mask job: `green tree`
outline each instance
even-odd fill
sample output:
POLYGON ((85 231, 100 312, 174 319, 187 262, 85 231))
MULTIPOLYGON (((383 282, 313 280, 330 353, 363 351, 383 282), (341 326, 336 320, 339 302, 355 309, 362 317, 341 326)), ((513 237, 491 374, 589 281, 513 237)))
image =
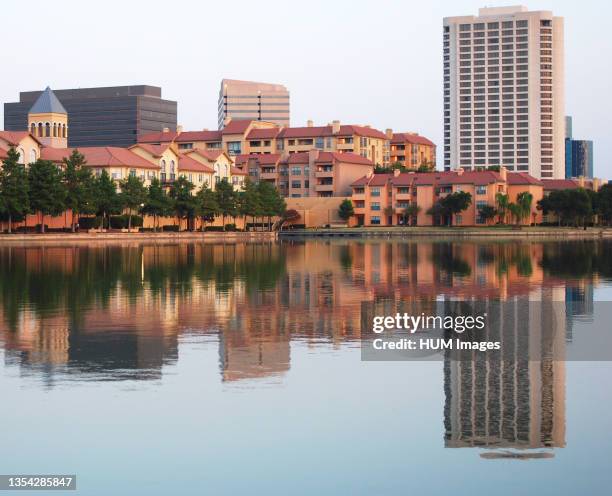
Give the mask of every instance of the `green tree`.
POLYGON ((490 205, 483 205, 478 208, 478 214, 481 219, 486 223, 491 220, 495 218, 497 214, 496 208, 490 205))
POLYGON ((142 209, 147 198, 147 188, 144 186, 143 181, 134 174, 130 174, 124 180, 120 181, 121 192, 119 196, 120 203, 122 208, 127 208, 128 212, 128 229, 131 229, 132 211, 142 209))
POLYGON ((499 221, 501 224, 505 224, 508 211, 508 207, 510 203, 509 195, 502 193, 496 193, 496 199, 497 213, 499 217, 499 221))
POLYGON ((213 191, 205 184, 198 192, 196 195, 198 211, 203 223, 202 229, 204 230, 205 224, 208 222, 214 222, 215 217, 219 212, 219 206, 217 202, 217 198, 214 191, 213 191))
POLYGON ((193 220, 196 214, 198 205, 195 197, 191 193, 195 186, 183 176, 179 176, 179 178, 174 181, 170 190, 170 197, 173 201, 174 211, 180 222, 183 218, 187 220, 187 228, 192 231, 193 227, 193 220))
POLYGON ((413 226, 417 224, 417 218, 422 209, 417 204, 413 203, 409 203, 407 207, 404 210, 403 214, 406 220, 406 223, 413 226))
POLYGON ((609 226, 612 222, 612 183, 608 183, 600 188, 597 194, 598 198, 598 212, 606 223, 609 226))
POLYGON ((272 217, 281 216, 286 208, 286 203, 274 185, 267 181, 260 181, 257 185, 256 189, 259 196, 260 206, 260 214, 268 219, 268 230, 271 230, 271 221, 272 217))
POLYGON ((347 221, 354 215, 354 208, 351 200, 345 198, 341 203, 339 207, 338 214, 342 220, 347 221))
POLYGON ((94 189, 95 193, 95 206, 97 214, 102 216, 103 220, 102 225, 103 228, 109 228, 110 224, 109 215, 120 211, 120 204, 119 197, 115 183, 106 170, 107 169, 103 169, 100 175, 95 181, 94 189))
POLYGON ((12 147, 8 152, 0 171, 0 212, 8 219, 8 232, 12 233, 12 224, 14 220, 20 220, 26 216, 29 210, 29 190, 28 175, 24 165, 19 163, 19 153, 12 147))
POLYGON ((519 223, 521 223, 526 219, 530 220, 532 209, 533 195, 525 190, 524 192, 520 192, 517 196, 516 204, 518 205, 519 223))
POLYGON ((66 192, 63 182, 62 172, 53 162, 40 159, 30 165, 28 172, 28 179, 30 195, 30 206, 32 211, 40 213, 41 217, 41 232, 45 233, 45 215, 57 216, 64 212, 66 208, 65 202, 66 192))
POLYGON ((247 178, 243 186, 243 190, 239 194, 239 198, 238 202, 240 214, 245 217, 245 225, 249 215, 252 217, 253 224, 255 217, 259 215, 262 209, 259 191, 255 183, 248 178, 247 178))
POLYGON ((72 214, 71 225, 71 231, 75 233, 77 220, 80 214, 89 214, 95 212, 94 195, 94 180, 90 169, 85 167, 86 163, 85 157, 75 149, 69 157, 63 159, 64 169, 64 182, 66 190, 66 198, 65 202, 66 208, 71 210, 72 214))
POLYGON ((466 210, 472 204, 472 197, 470 193, 462 191, 460 191, 449 194, 440 200, 441 203, 446 216, 452 223, 452 217, 466 210))
POLYGON ((225 220, 227 216, 235 216, 237 203, 236 199, 236 195, 232 185, 228 182, 226 178, 224 178, 216 184, 215 191, 217 202, 219 206, 219 211, 222 217, 223 229, 225 232, 225 220))
POLYGON ((147 189, 147 193, 142 210, 143 214, 153 216, 153 226, 154 232, 157 232, 159 220, 160 216, 170 215, 173 210, 171 199, 167 195, 158 178, 154 177, 147 189))

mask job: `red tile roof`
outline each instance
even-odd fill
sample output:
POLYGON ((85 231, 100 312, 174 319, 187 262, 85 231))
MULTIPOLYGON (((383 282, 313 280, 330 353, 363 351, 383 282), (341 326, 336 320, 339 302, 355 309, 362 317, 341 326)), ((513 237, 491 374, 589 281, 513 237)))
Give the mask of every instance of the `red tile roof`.
POLYGON ((203 141, 221 141, 222 137, 221 131, 201 130, 203 131, 188 131, 180 133, 175 140, 178 143, 192 142, 203 141))
POLYGON ((221 132, 223 135, 232 134, 244 134, 253 121, 251 120, 231 120, 223 129, 221 132))
POLYGON ((149 133, 142 135, 138 138, 138 143, 167 143, 171 142, 177 138, 178 133, 174 131, 170 131, 168 132, 155 132, 149 133))
POLYGON ((494 171, 465 171, 460 174, 455 171, 436 171, 432 172, 404 172, 396 176, 388 173, 382 174, 375 174, 365 183, 363 177, 352 185, 362 185, 366 184, 378 186, 382 186, 390 180, 393 186, 445 185, 460 184, 486 185, 498 182, 502 182, 501 175, 494 171))
POLYGON ((8 154, 8 148, 3 147, 5 146, 0 145, 0 159, 4 159, 7 158, 8 154))
POLYGON ((16 146, 18 145, 20 141, 29 136, 33 138, 36 141, 40 143, 38 140, 27 131, 0 131, 0 139, 7 141, 9 145, 16 146))
POLYGON ((513 185, 522 185, 529 184, 538 185, 542 185, 542 182, 529 174, 524 172, 507 172, 507 180, 508 184, 513 185))
POLYGON ((271 139, 276 138, 281 131, 281 127, 275 127, 273 128, 265 128, 251 129, 249 133, 246 138, 248 140, 267 139, 271 139))
POLYGON ((211 161, 216 161, 220 156, 224 154, 224 150, 206 150, 204 149, 197 148, 185 151, 186 154, 196 153, 205 158, 211 161))
POLYGON ((433 142, 423 136, 417 134, 411 133, 394 133, 391 142, 393 144, 401 144, 405 143, 414 144, 418 144, 432 146, 436 146, 433 142))
POLYGON ((574 189, 579 188, 580 186, 579 182, 575 180, 571 179, 542 179, 541 182, 544 186, 544 190, 549 191, 553 190, 574 189))
POLYGON ((231 167, 230 172, 231 170, 231 175, 242 175, 247 176, 248 174, 248 173, 236 167, 231 167))
MULTIPOLYGON (((98 167, 124 166, 158 170, 159 166, 141 157, 130 150, 125 148, 113 147, 84 147, 78 149, 80 153, 84 155, 87 166, 98 167)), ((60 163, 62 159, 69 157, 72 152, 72 148, 57 149, 51 148, 42 148, 41 153, 41 159, 50 160, 60 163)))
POLYGON ((340 152, 320 152, 318 158, 314 161, 317 163, 324 162, 328 162, 334 160, 343 163, 347 163, 365 165, 369 165, 373 166, 375 164, 370 160, 360 155, 354 153, 348 152, 338 153, 340 152))
POLYGON ((181 154, 179 157, 179 171, 184 171, 202 173, 214 173, 213 169, 198 161, 185 154, 181 154))
POLYGON ((307 138, 322 137, 341 136, 345 137, 354 135, 382 139, 386 139, 386 135, 380 131, 365 126, 349 125, 340 125, 339 132, 334 135, 332 125, 328 125, 326 126, 291 127, 282 129, 278 136, 285 138, 307 138))

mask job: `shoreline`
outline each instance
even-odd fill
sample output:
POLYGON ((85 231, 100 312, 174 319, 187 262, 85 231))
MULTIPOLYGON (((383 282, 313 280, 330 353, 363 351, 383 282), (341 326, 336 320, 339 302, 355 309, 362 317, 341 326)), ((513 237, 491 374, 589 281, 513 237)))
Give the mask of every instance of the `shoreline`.
POLYGON ((42 234, 38 233, 0 234, 0 246, 31 245, 48 245, 94 243, 129 243, 134 242, 138 243, 147 242, 153 243, 158 242, 202 242, 206 243, 233 242, 263 242, 276 241, 278 237, 278 232, 209 232, 166 232, 154 233, 150 232, 138 233, 111 232, 101 233, 48 233, 42 234))
POLYGON ((586 231, 580 228, 536 227, 527 227, 517 230, 509 228, 491 228, 484 227, 480 228, 434 227, 412 227, 408 228, 396 227, 391 228, 379 227, 367 227, 363 228, 342 228, 306 229, 287 231, 282 231, 278 237, 288 239, 295 237, 342 237, 357 238, 380 237, 402 237, 406 238, 417 237, 493 238, 526 238, 587 239, 612 238, 612 228, 588 228, 586 231))

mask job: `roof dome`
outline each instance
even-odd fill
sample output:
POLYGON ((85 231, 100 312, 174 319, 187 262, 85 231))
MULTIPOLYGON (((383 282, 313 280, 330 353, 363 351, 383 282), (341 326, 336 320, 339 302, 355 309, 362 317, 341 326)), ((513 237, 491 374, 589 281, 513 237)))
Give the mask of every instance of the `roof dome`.
POLYGON ((67 112, 60 101, 51 89, 48 86, 38 98, 28 113, 35 114, 50 113, 67 114, 67 112))

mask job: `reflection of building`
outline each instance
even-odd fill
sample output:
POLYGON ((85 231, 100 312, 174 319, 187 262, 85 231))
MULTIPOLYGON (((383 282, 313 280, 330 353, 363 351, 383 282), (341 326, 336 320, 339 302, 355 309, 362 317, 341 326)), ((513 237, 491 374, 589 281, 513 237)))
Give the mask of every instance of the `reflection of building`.
MULTIPOLYGON (((565 347, 564 314, 563 303, 547 300, 536 302, 518 298, 490 306, 486 339, 502 341, 501 356, 496 357, 476 352, 463 352, 459 355, 447 352, 444 363, 444 387, 446 399, 444 408, 445 446, 450 448, 469 447, 500 449, 520 449, 556 448, 565 446, 565 364, 563 360, 565 347)), ((523 452, 519 457, 530 458, 530 452, 523 452)))

